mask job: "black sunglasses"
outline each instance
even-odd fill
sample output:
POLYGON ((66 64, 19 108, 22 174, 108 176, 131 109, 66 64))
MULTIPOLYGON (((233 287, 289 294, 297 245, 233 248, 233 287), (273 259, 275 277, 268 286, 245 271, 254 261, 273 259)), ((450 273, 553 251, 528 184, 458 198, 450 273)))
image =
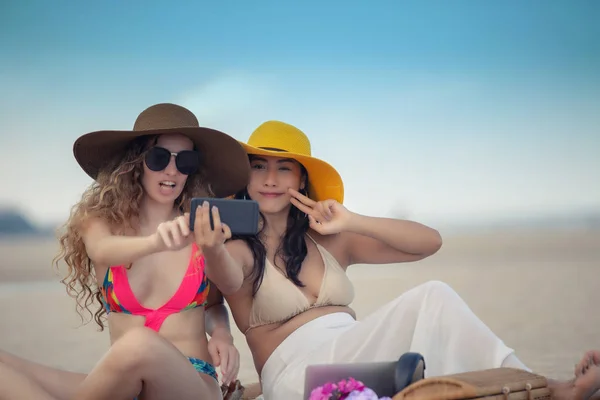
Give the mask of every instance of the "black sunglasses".
POLYGON ((168 165, 172 156, 175 156, 175 162, 178 171, 185 175, 191 175, 198 171, 200 164, 200 157, 199 152, 192 150, 184 150, 177 153, 172 152, 164 148, 155 146, 148 150, 145 156, 145 163, 148 168, 153 171, 163 171, 168 165))

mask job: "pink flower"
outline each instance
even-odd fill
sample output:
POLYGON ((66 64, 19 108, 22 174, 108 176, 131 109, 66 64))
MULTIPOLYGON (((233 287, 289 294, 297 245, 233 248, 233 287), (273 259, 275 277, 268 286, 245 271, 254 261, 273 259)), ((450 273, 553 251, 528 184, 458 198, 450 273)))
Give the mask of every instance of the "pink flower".
POLYGON ((388 397, 383 397, 380 399, 372 389, 366 387, 362 382, 350 377, 337 382, 337 384, 329 382, 312 390, 309 400, 392 400, 388 397))
POLYGON ((332 383, 327 383, 322 386, 320 386, 312 390, 310 395, 309 400, 328 400, 332 398, 333 393, 337 390, 337 386, 332 383))
POLYGON ((355 380, 355 379, 351 377, 347 379, 349 380, 343 380, 338 383, 338 387, 341 392, 345 394, 349 394, 353 391, 362 391, 365 387, 365 385, 360 381, 355 380))

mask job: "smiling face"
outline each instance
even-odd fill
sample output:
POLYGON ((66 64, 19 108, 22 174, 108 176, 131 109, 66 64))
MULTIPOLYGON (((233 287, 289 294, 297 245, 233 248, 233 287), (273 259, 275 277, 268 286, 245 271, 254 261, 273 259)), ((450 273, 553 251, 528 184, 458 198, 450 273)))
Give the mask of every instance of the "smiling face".
MULTIPOLYGON (((149 168, 146 161, 143 162, 143 168, 142 184, 147 195, 154 201, 160 204, 172 203, 177 199, 184 189, 188 176, 182 173, 177 169, 174 155, 171 155, 167 166, 163 169, 156 171, 149 168)), ((161 135, 153 147, 159 147, 167 150, 172 153, 177 153, 187 150, 193 150, 193 143, 190 139, 183 135, 175 134, 161 135)))
POLYGON ((251 169, 251 177, 250 182, 247 188, 249 196, 259 204, 260 211, 266 214, 274 214, 288 211, 291 205, 290 200, 291 196, 288 192, 289 187, 296 190, 301 190, 305 188, 305 177, 302 166, 298 162, 293 159, 269 156, 258 156, 252 155, 250 159, 251 169))

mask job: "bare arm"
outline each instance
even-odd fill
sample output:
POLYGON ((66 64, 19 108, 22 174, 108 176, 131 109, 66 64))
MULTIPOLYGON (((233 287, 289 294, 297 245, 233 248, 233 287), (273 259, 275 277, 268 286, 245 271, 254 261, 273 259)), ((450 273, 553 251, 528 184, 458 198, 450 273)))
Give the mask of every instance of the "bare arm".
POLYGON ((94 263, 100 265, 107 265, 126 264, 131 263, 140 258, 158 251, 159 247, 157 240, 153 235, 142 237, 130 237, 113 235, 108 226, 104 221, 98 218, 95 218, 88 221, 84 229, 82 237, 85 245, 87 254, 94 263))
POLYGON ((230 295, 238 291, 242 286, 244 279, 244 271, 251 267, 253 263, 252 255, 247 245, 242 240, 232 240, 213 250, 205 250, 204 254, 206 262, 206 266, 205 271, 210 280, 215 283, 223 294, 230 295))
POLYGON ((442 247, 442 239, 438 231, 416 222, 390 218, 371 217, 353 213, 348 221, 347 229, 341 234, 345 241, 345 248, 349 257, 349 264, 356 264, 360 263, 375 264, 409 262, 423 259, 437 252, 442 247))
POLYGON ((437 252, 443 243, 439 231, 415 222, 391 218, 371 217, 351 212, 335 200, 331 199, 317 202, 290 188, 289 192, 292 196, 290 202, 296 207, 308 215, 310 227, 321 235, 340 234, 335 240, 341 240, 345 254, 347 265, 362 263, 373 264, 396 263, 420 260, 437 252))
POLYGON ((228 311, 224 304, 222 293, 214 286, 210 289, 205 310, 205 331, 209 334, 211 338, 208 343, 208 349, 215 366, 220 366, 223 377, 223 383, 227 384, 235 379, 239 371, 239 352, 234 345, 234 340, 230 328, 228 311))
POLYGON ((229 315, 223 299, 222 293, 216 288, 212 287, 209 292, 207 303, 205 310, 205 328, 208 335, 212 336, 215 334, 222 334, 230 338, 232 345, 233 343, 233 338, 231 334, 229 319, 229 315))
POLYGON ((290 202, 296 207, 308 215, 310 227, 321 235, 340 234, 335 240, 340 240, 346 256, 347 265, 359 263, 375 264, 408 262, 422 259, 433 254, 439 250, 442 244, 442 240, 438 231, 416 222, 391 218, 371 217, 351 212, 335 200, 331 199, 317 202, 290 188, 289 192, 292 196, 290 202))

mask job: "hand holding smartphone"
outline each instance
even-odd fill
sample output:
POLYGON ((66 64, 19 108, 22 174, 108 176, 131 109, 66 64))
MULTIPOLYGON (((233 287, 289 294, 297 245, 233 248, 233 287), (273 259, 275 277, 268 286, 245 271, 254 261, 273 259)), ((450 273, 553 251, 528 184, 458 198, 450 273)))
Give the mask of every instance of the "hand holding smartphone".
MULTIPOLYGON (((196 215, 196 209, 201 206, 206 201, 211 209, 215 205, 218 209, 219 217, 222 223, 226 224, 230 228, 232 235, 254 235, 258 233, 259 223, 259 210, 258 203, 253 200, 227 199, 214 198, 193 198, 191 202, 189 226, 193 232, 196 215)), ((214 223, 212 213, 209 213, 211 229, 214 229, 214 223)))

